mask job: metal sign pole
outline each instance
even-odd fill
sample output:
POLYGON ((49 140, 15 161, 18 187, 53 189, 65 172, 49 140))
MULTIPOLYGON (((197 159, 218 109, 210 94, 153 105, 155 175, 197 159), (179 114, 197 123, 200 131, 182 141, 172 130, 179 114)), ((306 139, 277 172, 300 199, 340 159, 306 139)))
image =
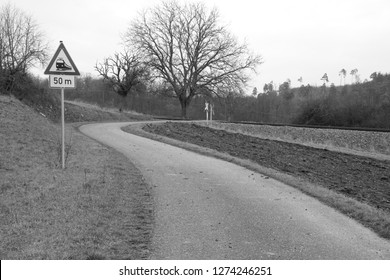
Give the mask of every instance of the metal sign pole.
POLYGON ((64 101, 64 88, 61 88, 61 114, 62 132, 62 169, 65 169, 65 126, 64 101))
POLYGON ((61 112, 62 134, 62 147, 61 151, 62 155, 62 169, 65 169, 65 119, 64 96, 64 88, 75 88, 75 76, 79 76, 80 73, 69 54, 64 45, 62 40, 60 41, 60 45, 52 58, 49 63, 44 73, 45 74, 49 75, 49 84, 50 88, 61 88, 61 112))

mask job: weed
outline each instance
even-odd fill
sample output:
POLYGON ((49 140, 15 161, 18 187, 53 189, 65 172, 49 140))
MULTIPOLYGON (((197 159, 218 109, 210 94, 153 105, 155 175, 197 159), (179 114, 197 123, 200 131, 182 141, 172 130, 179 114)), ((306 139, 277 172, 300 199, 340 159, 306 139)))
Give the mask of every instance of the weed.
POLYGON ((107 166, 108 165, 104 164, 103 169, 101 180, 102 184, 105 184, 106 182, 106 178, 107 166))
MULTIPOLYGON (((73 134, 73 130, 70 130, 69 136, 68 140, 65 140, 65 156, 64 154, 65 160, 65 167, 66 169, 67 165, 69 158, 70 153, 72 149, 72 142, 73 134)), ((61 139, 62 137, 58 135, 56 143, 56 153, 57 157, 56 161, 55 166, 58 167, 62 166, 62 141, 61 139)))
POLYGON ((85 191, 89 193, 91 192, 91 188, 92 186, 90 182, 88 181, 87 180, 87 173, 90 173, 90 170, 86 168, 84 170, 84 182, 82 186, 85 191))

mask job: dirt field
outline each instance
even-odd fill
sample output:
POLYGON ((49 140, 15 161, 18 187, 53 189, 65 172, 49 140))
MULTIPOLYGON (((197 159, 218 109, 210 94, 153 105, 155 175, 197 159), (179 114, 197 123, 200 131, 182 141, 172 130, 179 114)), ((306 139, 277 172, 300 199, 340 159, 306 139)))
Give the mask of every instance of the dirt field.
MULTIPOLYGON (((365 131, 321 128, 321 129, 301 127, 280 126, 241 124, 218 122, 209 122, 208 126, 217 129, 222 129, 230 132, 239 133, 260 138, 300 144, 324 149, 324 148, 338 152, 360 155, 367 157, 390 160, 390 133, 386 132, 365 131)), ((199 124, 207 126, 205 122, 199 124)))

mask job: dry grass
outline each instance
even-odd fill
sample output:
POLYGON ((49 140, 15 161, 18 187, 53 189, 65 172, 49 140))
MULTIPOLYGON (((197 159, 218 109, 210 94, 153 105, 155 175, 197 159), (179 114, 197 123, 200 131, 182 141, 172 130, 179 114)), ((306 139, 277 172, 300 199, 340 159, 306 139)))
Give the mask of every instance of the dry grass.
POLYGON ((60 128, 36 113, 29 107, 10 97, 0 96, 0 259, 148 259, 153 217, 153 208, 149 189, 138 170, 123 156, 93 141, 79 133, 72 126, 67 126, 67 140, 72 133, 71 147, 66 170, 59 169, 58 149, 60 128))
MULTIPOLYGON (((99 122, 110 121, 131 121, 151 119, 151 117, 146 115, 141 114, 134 112, 126 111, 120 112, 116 109, 110 108, 101 108, 97 106, 79 102, 66 101, 65 106, 65 118, 67 122, 84 122, 95 121, 99 122)), ((58 115, 55 121, 60 121, 60 116, 58 115)))

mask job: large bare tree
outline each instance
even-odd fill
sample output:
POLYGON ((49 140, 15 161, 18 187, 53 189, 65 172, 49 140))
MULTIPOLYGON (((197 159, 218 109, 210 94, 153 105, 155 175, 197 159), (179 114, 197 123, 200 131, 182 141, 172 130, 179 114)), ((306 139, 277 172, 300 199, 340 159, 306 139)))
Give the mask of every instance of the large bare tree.
POLYGON ((216 95, 221 92, 226 92, 246 86, 249 76, 248 70, 254 70, 261 62, 261 56, 251 54, 246 44, 240 44, 233 35, 229 33, 226 27, 218 25, 219 16, 217 9, 208 10, 204 4, 194 3, 182 5, 174 1, 172 2, 165 2, 160 5, 142 12, 137 19, 132 22, 125 36, 125 41, 130 45, 134 46, 143 52, 148 64, 155 72, 156 76, 168 82, 172 87, 181 105, 183 118, 187 118, 187 108, 194 96, 212 93, 216 95))
POLYGON ((26 14, 21 10, 10 4, 7 4, 0 7, 0 86, 8 92, 11 92, 20 77, 26 74, 28 69, 38 63, 44 63, 47 58, 47 54, 48 46, 44 39, 44 35, 39 29, 32 17, 26 14))
POLYGON ((105 58, 102 63, 97 63, 95 66, 95 70, 103 77, 104 81, 108 82, 116 93, 125 98, 133 88, 135 86, 141 83, 145 80, 149 73, 148 69, 144 63, 141 59, 139 53, 133 50, 132 53, 127 51, 120 53, 116 53, 111 57, 105 58))

